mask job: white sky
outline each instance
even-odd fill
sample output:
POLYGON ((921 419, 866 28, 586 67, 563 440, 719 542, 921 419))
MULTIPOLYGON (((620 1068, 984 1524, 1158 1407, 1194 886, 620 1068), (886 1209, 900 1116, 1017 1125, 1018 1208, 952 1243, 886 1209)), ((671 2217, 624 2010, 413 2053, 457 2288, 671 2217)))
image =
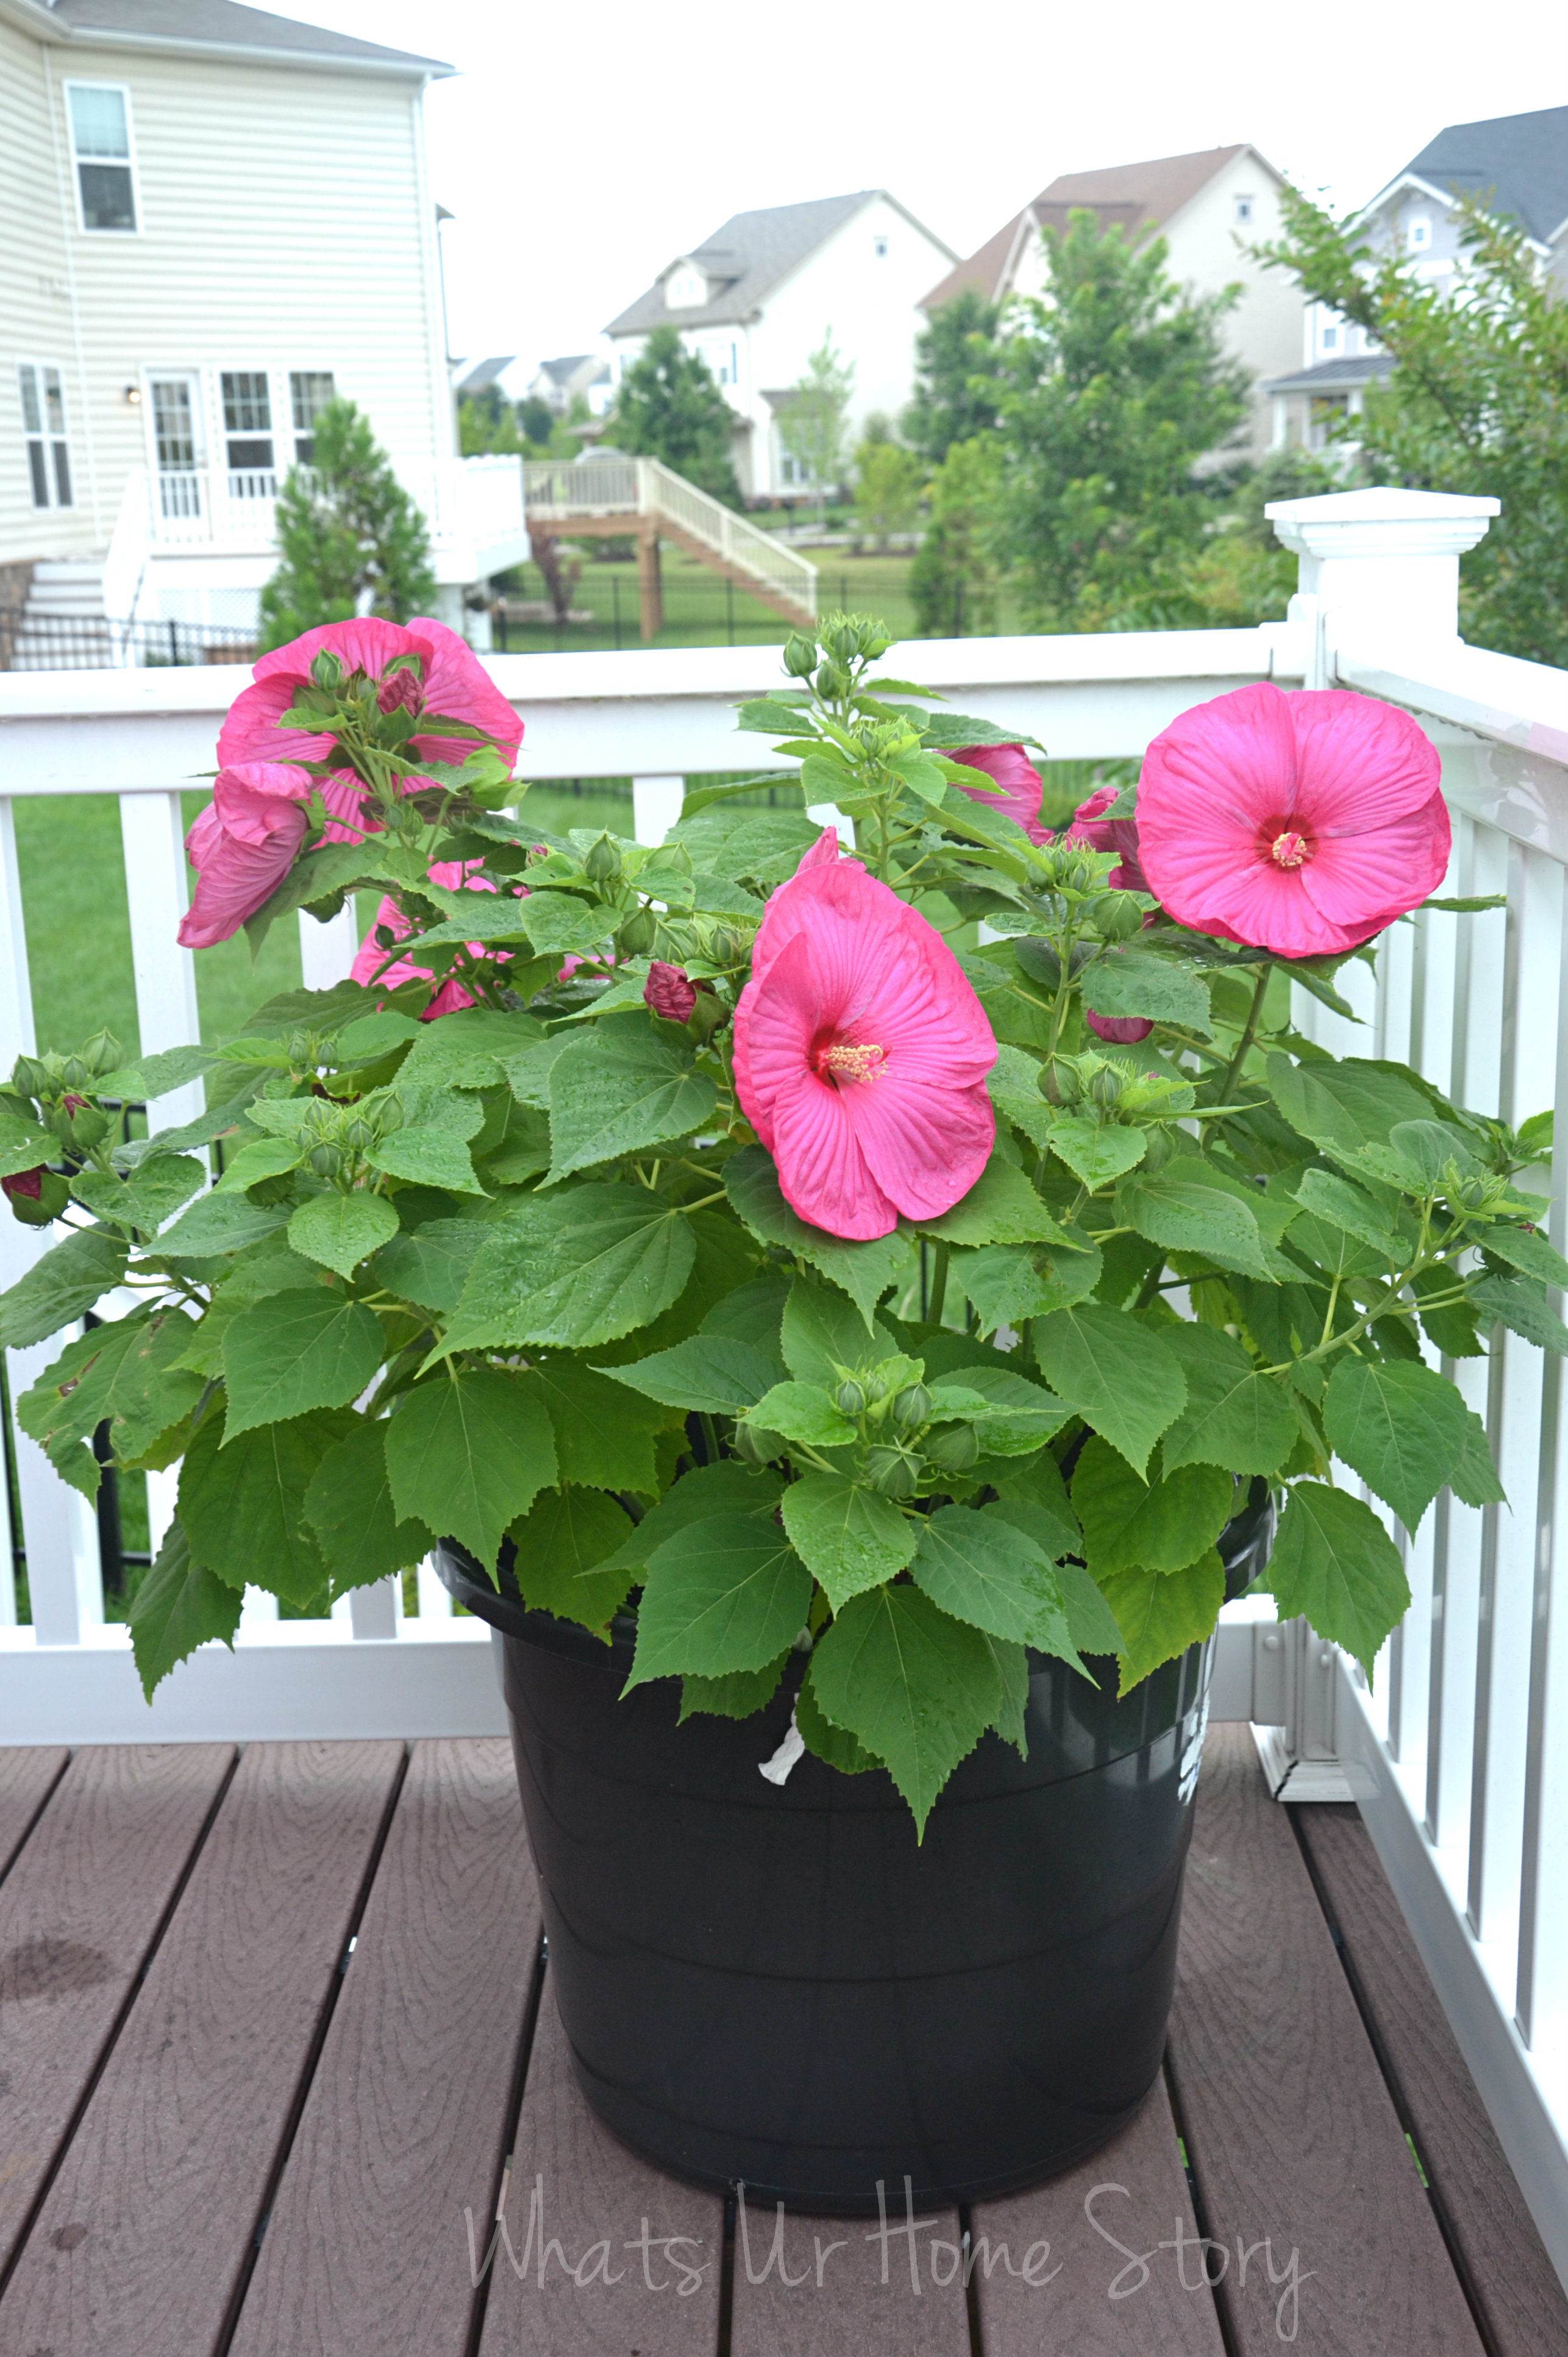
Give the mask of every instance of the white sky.
POLYGON ((1291 178, 1345 209, 1367 199, 1445 124, 1568 102, 1562 0, 1510 0, 1487 22, 1455 1, 1360 0, 1350 9, 1306 11, 1271 0, 1121 0, 1091 9, 1031 0, 968 0, 962 6, 839 0, 826 9, 740 0, 270 0, 283 13, 451 63, 459 78, 433 85, 426 98, 432 192, 457 216, 445 230, 452 350, 468 357, 511 351, 527 361, 592 348, 598 331, 671 260, 742 210, 884 186, 958 253, 968 253, 1058 173, 1248 140, 1291 178))

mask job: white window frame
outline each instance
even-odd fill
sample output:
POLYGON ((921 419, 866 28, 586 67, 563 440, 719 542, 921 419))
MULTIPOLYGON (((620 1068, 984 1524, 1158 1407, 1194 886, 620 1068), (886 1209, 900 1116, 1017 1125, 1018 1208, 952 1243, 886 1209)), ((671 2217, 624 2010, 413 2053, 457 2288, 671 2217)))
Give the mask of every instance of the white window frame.
POLYGON ((889 237, 886 231, 874 233, 873 245, 874 259, 888 259, 889 250, 889 237))
POLYGON ((1409 222, 1407 231, 1407 250, 1412 253, 1429 252, 1433 242, 1433 226, 1429 216, 1423 214, 1413 217, 1409 222))
POLYGON ((118 82, 74 78, 61 83, 67 137, 70 160, 78 229, 82 235, 129 238, 142 235, 144 228, 144 211, 140 186, 131 86, 118 82), (83 158, 78 154, 70 98, 71 91, 76 89, 117 91, 124 101, 128 154, 124 159, 83 158), (86 222, 81 193, 81 166, 84 162, 124 162, 130 173, 132 199, 135 219, 134 228, 99 229, 86 222))
POLYGON ((16 362, 24 461, 27 470, 29 512, 36 516, 76 511, 76 471, 72 454, 69 411, 66 399, 67 371, 64 364, 30 355, 20 355, 16 362), (39 403, 40 431, 36 435, 27 425, 25 401, 21 393, 20 378, 22 371, 33 371, 36 397, 39 403), (53 434, 48 423, 47 389, 43 381, 47 371, 59 380, 62 424, 59 435, 53 434), (36 500, 27 446, 36 441, 41 444, 47 499, 41 507, 36 500), (59 500, 56 445, 64 447, 70 500, 59 500))
POLYGON ((1232 197, 1233 226, 1252 226, 1255 220, 1256 197, 1251 192, 1239 192, 1232 197))

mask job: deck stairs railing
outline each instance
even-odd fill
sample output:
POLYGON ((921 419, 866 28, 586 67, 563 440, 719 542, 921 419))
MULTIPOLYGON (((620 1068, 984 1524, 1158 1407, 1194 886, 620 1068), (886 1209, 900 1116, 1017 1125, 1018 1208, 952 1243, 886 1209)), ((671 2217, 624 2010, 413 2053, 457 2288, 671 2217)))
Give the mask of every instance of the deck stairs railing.
MULTIPOLYGON (((1415 1600, 1367 1687, 1354 1665, 1261 1599, 1229 1608, 1217 1644, 1213 1714, 1275 1727, 1273 1749, 1358 1802, 1554 2262, 1568 2281, 1568 1412, 1562 1367, 1507 1335, 1489 1357, 1449 1368, 1489 1427, 1510 1503, 1476 1511, 1444 1496, 1413 1540, 1396 1527, 1415 1600)), ((1568 1097, 1568 674, 1466 647, 1456 634, 1457 559, 1486 533, 1495 502, 1372 490, 1286 504, 1275 517, 1302 569, 1288 620, 1255 630, 925 641, 898 650, 897 665, 966 711, 1035 735, 1058 758, 1135 757, 1180 710, 1250 681, 1349 687, 1411 709, 1438 746, 1455 831, 1448 894, 1502 894, 1505 905, 1476 917, 1427 910, 1385 935, 1375 968, 1348 967, 1360 1026, 1305 1006, 1326 1045, 1409 1060, 1466 1103, 1517 1121, 1568 1097)), ((232 1652, 206 1646, 143 1706, 124 1628, 106 1624, 93 1516, 26 1436, 12 1432, 33 1621, 16 1626, 7 1532, 1 1534, 0 1743, 495 1733, 504 1725, 486 1630, 451 1611, 426 1566, 409 1615, 395 1581, 356 1593, 332 1620, 285 1621, 252 1598, 232 1652)), ((19 796, 113 793, 119 799, 141 1049, 166 1049, 199 1036, 193 963, 175 940, 187 893, 179 791, 211 765, 214 733, 234 689, 231 669, 166 669, 0 674, 0 1071, 37 1040, 12 805, 19 796)), ((739 648, 490 658, 492 676, 528 722, 521 771, 531 780, 631 775, 638 838, 657 843, 679 812, 685 777, 737 768, 733 705, 777 683, 777 650, 739 648)), ((344 920, 300 922, 305 979, 320 987, 347 971, 354 928, 344 920)), ((41 1247, 38 1232, 0 1222, 0 1277, 12 1282, 41 1247)), ((1568 1247, 1568 1139, 1552 1164, 1551 1234, 1568 1247)), ((61 1345, 59 1338, 9 1359, 12 1400, 61 1345)), ((148 1477, 154 1542, 172 1512, 171 1474, 148 1477)), ((196 1083, 150 1109, 156 1127, 195 1113, 196 1083)), ((776 758, 753 737, 746 765, 765 770, 776 758)))

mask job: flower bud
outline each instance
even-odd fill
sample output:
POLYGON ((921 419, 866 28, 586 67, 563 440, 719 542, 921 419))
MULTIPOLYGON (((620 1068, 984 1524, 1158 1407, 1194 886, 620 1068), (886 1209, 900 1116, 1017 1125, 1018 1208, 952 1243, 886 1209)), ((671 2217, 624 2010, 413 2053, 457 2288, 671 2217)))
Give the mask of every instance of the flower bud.
POLYGON ((1081 1095, 1080 1078, 1069 1063, 1060 1060, 1049 1060, 1040 1065, 1036 1076, 1036 1086, 1047 1102, 1061 1107, 1069 1107, 1079 1102, 1081 1095))
POLYGON ((66 1210, 70 1199, 69 1184, 63 1177, 41 1165, 37 1170, 15 1175, 1 1181, 15 1218, 23 1224, 40 1227, 48 1226, 66 1210))
POLYGON ((1140 1168, 1146 1172, 1153 1172, 1164 1167, 1174 1151, 1169 1133, 1164 1126, 1149 1128, 1145 1135, 1144 1153, 1140 1168))
POLYGON ((892 1498, 907 1497, 912 1493, 916 1486, 916 1470, 906 1452, 897 1448, 886 1446, 874 1448, 867 1453, 865 1469, 867 1480, 880 1494, 892 1498))
POLYGON ((652 964, 643 993, 645 1001, 656 1015, 669 1021, 684 1024, 690 1018, 697 998, 696 989, 682 968, 656 960, 652 964))
POLYGON ((691 853, 683 842, 667 843, 660 848, 660 865, 666 869, 688 877, 694 873, 691 853))
POLYGON ((39 1198, 41 1183, 47 1173, 47 1166, 40 1165, 32 1169, 9 1175, 0 1179, 0 1187, 10 1199, 25 1198, 36 1200, 39 1198))
POLYGON ((847 694, 850 684, 849 674, 845 669, 832 662, 823 662, 816 673, 815 684, 818 694, 824 701, 832 702, 847 694))
POLYGON ((12 1073, 12 1084, 18 1092, 28 1099, 39 1097, 48 1082, 48 1074, 45 1064, 36 1057, 22 1055, 16 1059, 12 1073))
MULTIPOLYGON (((1084 1013, 1087 1025, 1095 1035, 1110 1044, 1122 1045, 1137 1044, 1149 1036, 1154 1027, 1152 1021, 1142 1018, 1101 1016, 1086 1007, 1084 1013)), ((1114 1098, 1102 1098, 1101 1102, 1112 1103, 1114 1098)))
POLYGON ((617 937, 622 952, 628 957, 641 956, 652 948, 657 934, 657 922, 651 911, 645 907, 639 907, 624 921, 617 937))
POLYGON ((416 716, 423 708, 424 697, 421 683, 414 672, 406 667, 387 673, 379 683, 376 692, 377 707, 385 717, 402 709, 416 716))
POLYGON ((839 1385, 835 1394, 835 1404, 841 1413, 847 1417, 855 1418, 864 1413, 868 1401, 865 1386, 854 1379, 847 1379, 839 1385))
POLYGON ((1102 1106, 1112 1106, 1117 1103, 1122 1093, 1123 1075, 1116 1067, 1108 1065, 1091 1073, 1089 1079, 1086 1092, 1090 1101, 1102 1106))
POLYGON ((331 694, 336 694, 341 683, 342 675, 341 665, 337 655, 328 650, 325 650, 315 657, 310 665, 310 676, 315 684, 331 694))
POLYGON ((62 1069, 61 1077, 67 1088, 72 1090, 81 1090, 86 1088, 93 1076, 91 1070, 80 1055, 73 1054, 66 1060, 62 1069))
POLYGON ((85 1151, 99 1144, 108 1134, 110 1126, 109 1117, 81 1098, 67 1098, 63 1106, 70 1109, 69 1138, 73 1148, 85 1151))
POLYGON ((757 1428, 743 1418, 736 1421, 734 1435, 734 1445, 738 1455, 748 1463, 764 1466, 783 1453, 785 1444, 781 1437, 776 1433, 757 1428))
POLYGON ((1142 929, 1143 912, 1133 899, 1121 890, 1109 890, 1096 896, 1089 902, 1085 913, 1097 932, 1107 941, 1125 941, 1142 929))
POLYGON ((785 671, 790 678, 802 679, 809 677, 816 663, 817 651, 814 640, 800 633, 792 633, 786 642, 783 658, 785 671))
POLYGON ((977 1460, 979 1454, 979 1438, 974 1426, 969 1423, 948 1426, 929 1436, 923 1446, 928 1459, 940 1470, 951 1473, 961 1473, 968 1470, 977 1460))
POLYGON ((376 1118, 379 1134, 384 1136, 401 1128, 405 1121, 404 1109, 398 1098, 392 1097, 382 1101, 376 1110, 376 1118))
POLYGON ((105 1028, 94 1035, 85 1045, 81 1053, 95 1078, 115 1071, 124 1058, 121 1044, 105 1028))
POLYGON ((707 982, 697 984, 695 1002, 690 1022, 704 1043, 730 1020, 730 1010, 707 982))
POLYGON ((313 1148, 308 1157, 309 1167, 318 1175, 327 1178, 336 1176, 341 1168, 342 1157, 338 1147, 324 1143, 313 1148))
POLYGON ((585 871, 590 881, 599 884, 613 883, 620 877, 623 864, 620 852, 607 834, 603 834, 590 846, 585 860, 585 871))
POLYGON ((892 1421, 901 1431, 913 1431, 929 1420, 934 1404, 930 1393, 923 1383, 916 1383, 901 1390, 894 1398, 891 1408, 892 1421))
POLYGON ((362 1152, 378 1142, 380 1133, 378 1125, 359 1115, 348 1124, 344 1132, 344 1142, 357 1152, 362 1152))

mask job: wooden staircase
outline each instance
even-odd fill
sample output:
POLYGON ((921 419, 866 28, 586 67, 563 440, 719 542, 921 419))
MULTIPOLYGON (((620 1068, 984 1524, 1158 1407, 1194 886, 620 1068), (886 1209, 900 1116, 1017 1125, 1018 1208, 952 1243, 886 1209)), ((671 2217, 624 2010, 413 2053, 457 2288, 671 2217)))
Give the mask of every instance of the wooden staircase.
POLYGON ((663 627, 658 544, 665 538, 790 622, 811 628, 817 617, 817 567, 655 459, 595 450, 572 462, 526 462, 524 468, 525 515, 532 540, 631 536, 637 541, 641 637, 650 641, 663 627))

